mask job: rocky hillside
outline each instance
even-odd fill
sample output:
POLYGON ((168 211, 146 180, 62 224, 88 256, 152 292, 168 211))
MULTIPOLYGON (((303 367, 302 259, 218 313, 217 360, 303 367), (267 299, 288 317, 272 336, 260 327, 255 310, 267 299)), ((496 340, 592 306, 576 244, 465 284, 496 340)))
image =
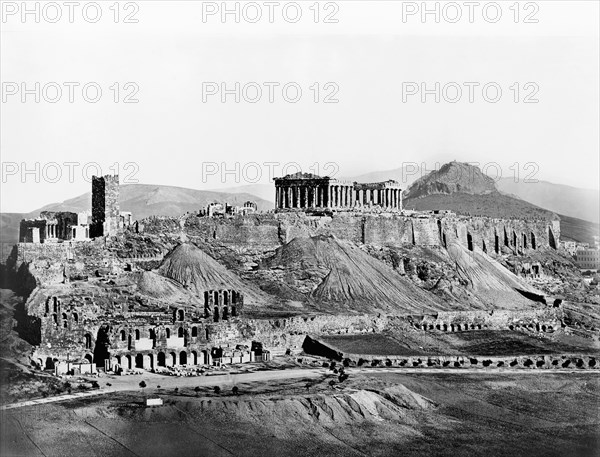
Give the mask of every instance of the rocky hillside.
POLYGON ((412 184, 405 194, 404 209, 423 210, 450 210, 460 214, 501 218, 530 218, 554 219, 558 217, 551 212, 514 197, 502 194, 498 191, 492 178, 482 173, 479 168, 465 163, 452 162, 443 165, 440 169, 420 178, 412 184))
POLYGON ((375 251, 372 247, 366 246, 361 248, 333 237, 318 236, 310 238, 296 238, 277 250, 274 255, 264 260, 256 276, 261 277, 265 283, 270 283, 270 290, 276 291, 275 284, 305 296, 319 312, 381 312, 393 314, 406 314, 448 310, 471 309, 526 308, 536 304, 518 291, 539 293, 492 259, 482 253, 469 252, 460 245, 450 246, 449 250, 441 248, 429 253, 428 258, 412 259, 411 253, 398 250, 387 250, 375 251))
POLYGON ((444 165, 438 170, 432 172, 414 182, 405 195, 406 198, 413 198, 425 197, 434 194, 449 194, 458 193, 480 195, 488 194, 497 192, 493 179, 482 173, 479 168, 465 163, 455 162, 451 162, 444 165))

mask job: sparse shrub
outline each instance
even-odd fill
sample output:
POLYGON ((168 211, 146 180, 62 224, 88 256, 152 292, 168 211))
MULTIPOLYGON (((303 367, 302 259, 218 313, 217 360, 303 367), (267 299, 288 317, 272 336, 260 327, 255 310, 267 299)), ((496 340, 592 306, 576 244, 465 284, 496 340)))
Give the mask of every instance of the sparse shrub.
POLYGON ((365 360, 361 358, 358 361, 357 365, 360 367, 361 366, 365 363, 365 360))
POLYGON ((94 389, 99 389, 100 387, 98 382, 94 380, 93 382, 92 380, 91 387, 94 389))
POLYGON ((194 389, 194 390, 196 394, 197 397, 200 391, 201 390, 199 386, 196 386, 194 389))
POLYGON ((338 369, 333 369, 333 373, 336 374, 338 373, 338 369))
POLYGON ((374 360, 371 362, 371 366, 374 367, 378 366, 380 363, 380 361, 378 360, 374 360))
POLYGON ((329 381, 329 385, 332 389, 335 385, 335 379, 334 381, 333 379, 329 381))
POLYGON ((571 365, 571 361, 572 360, 568 359, 564 362, 563 361, 562 367, 565 368, 569 367, 570 363, 571 365))
POLYGON ((147 386, 144 380, 142 380, 141 382, 140 380, 139 387, 143 389, 144 388, 147 386))
POLYGON ((323 368, 327 368, 329 367, 329 363, 327 362, 323 362, 322 365, 323 368))
POLYGON ((238 395, 239 393, 239 388, 237 386, 233 386, 232 391, 232 392, 234 395, 238 395))
POLYGON ((221 388, 218 386, 214 386, 214 388, 213 389, 215 394, 219 395, 221 392, 221 388))
POLYGON ((389 359, 387 359, 385 363, 387 367, 391 367, 392 365, 392 361, 389 359))
POLYGON ((345 360, 344 358, 343 365, 345 367, 349 367, 351 362, 352 361, 348 358, 346 358, 345 360))
POLYGON ((336 367, 336 363, 335 361, 331 361, 330 364, 330 369, 332 370, 336 367))
POLYGON ((541 368, 544 367, 545 363, 545 361, 543 360, 538 360, 536 363, 537 368, 541 368))
POLYGON ((461 364, 457 361, 455 362, 454 363, 454 367, 456 368, 460 368, 461 364))
POLYGON ((177 387, 175 388, 174 389, 174 393, 177 394, 179 392, 179 388, 177 387))

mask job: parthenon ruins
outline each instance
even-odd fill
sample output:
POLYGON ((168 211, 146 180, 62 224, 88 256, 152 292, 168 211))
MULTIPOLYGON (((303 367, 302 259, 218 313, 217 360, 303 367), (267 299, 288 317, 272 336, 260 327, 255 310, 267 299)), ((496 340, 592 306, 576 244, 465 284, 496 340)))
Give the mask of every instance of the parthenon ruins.
POLYGON ((275 178, 276 196, 276 210, 351 210, 355 208, 367 209, 376 208, 388 211, 402 211, 402 190, 398 182, 392 180, 376 183, 360 183, 340 180, 329 177, 322 177, 308 173, 296 173, 280 178, 275 178))

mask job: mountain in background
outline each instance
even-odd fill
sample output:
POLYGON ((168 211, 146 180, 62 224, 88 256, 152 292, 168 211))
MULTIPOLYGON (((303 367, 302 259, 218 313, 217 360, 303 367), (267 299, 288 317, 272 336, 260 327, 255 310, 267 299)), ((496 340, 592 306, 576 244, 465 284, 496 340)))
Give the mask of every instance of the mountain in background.
POLYGON ((514 178, 502 178, 496 184, 498 190, 504 193, 513 195, 540 207, 542 207, 569 217, 587 220, 596 223, 600 222, 600 193, 598 190, 578 188, 570 186, 552 183, 544 181, 532 182, 525 182, 522 180, 515 182, 514 178))
MULTIPOLYGON (((580 188, 543 181, 533 183, 522 180, 515 182, 514 178, 501 178, 496 183, 497 190, 502 193, 517 197, 525 201, 558 214, 595 223, 600 222, 600 194, 599 190, 580 188)), ((409 166, 383 171, 372 172, 349 178, 350 180, 360 182, 379 182, 392 179, 401 183, 406 189, 419 178, 427 175, 431 172, 421 167, 409 166)))
POLYGON ((550 220, 559 218, 556 214, 552 212, 515 197, 502 194, 497 190, 493 179, 482 173, 479 168, 465 163, 451 162, 443 165, 440 169, 418 179, 413 183, 405 193, 403 205, 405 209, 425 211, 430 210, 450 210, 460 214, 498 218, 516 218, 525 219, 537 218, 550 220))

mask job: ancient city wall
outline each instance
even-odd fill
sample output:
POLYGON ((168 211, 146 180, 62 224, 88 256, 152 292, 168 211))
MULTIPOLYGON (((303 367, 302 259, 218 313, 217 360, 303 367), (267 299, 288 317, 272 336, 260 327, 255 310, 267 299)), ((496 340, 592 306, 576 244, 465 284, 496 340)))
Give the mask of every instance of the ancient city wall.
POLYGON ((457 241, 471 249, 478 248, 492 255, 505 249, 520 251, 544 247, 557 248, 560 237, 560 221, 503 219, 449 215, 423 215, 415 217, 388 214, 336 213, 331 216, 312 216, 301 213, 289 212, 280 214, 272 213, 225 218, 189 217, 185 222, 185 231, 190 235, 216 240, 222 243, 241 247, 256 246, 273 249, 297 237, 321 235, 332 235, 352 242, 385 246, 399 246, 409 244, 424 246, 438 246, 457 241))

